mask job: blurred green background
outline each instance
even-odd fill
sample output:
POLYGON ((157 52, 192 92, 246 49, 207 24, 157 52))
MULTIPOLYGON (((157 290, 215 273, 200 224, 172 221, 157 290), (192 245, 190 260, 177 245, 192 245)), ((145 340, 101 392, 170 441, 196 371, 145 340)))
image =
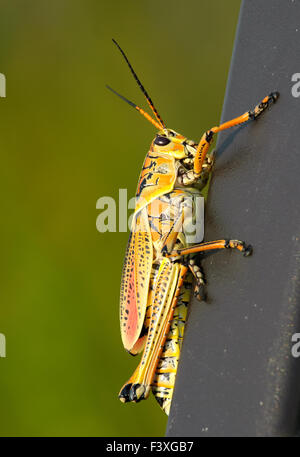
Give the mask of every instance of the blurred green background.
POLYGON ((5 334, 7 342, 7 358, 0 359, 0 436, 164 436, 167 419, 153 398, 138 404, 123 405, 117 398, 118 391, 137 365, 138 359, 129 356, 122 347, 119 330, 119 287, 121 270, 128 233, 99 233, 96 229, 96 200, 102 196, 113 196, 117 201, 119 188, 127 188, 129 197, 133 197, 142 161, 156 130, 139 115, 105 88, 106 83, 145 108, 144 99, 111 39, 117 39, 126 52, 168 126, 195 140, 208 128, 219 121, 240 5, 240 0, 140 1, 54 0, 1 0, 0 5, 0 70, 7 78, 7 98, 0 98, 0 142, 1 160, 0 175, 1 215, 1 290, 0 332, 5 334))

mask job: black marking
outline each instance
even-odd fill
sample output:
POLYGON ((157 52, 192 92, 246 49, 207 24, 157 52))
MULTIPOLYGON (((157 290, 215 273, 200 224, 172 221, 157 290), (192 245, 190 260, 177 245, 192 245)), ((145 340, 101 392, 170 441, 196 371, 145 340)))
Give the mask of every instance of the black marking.
POLYGON ((164 146, 168 145, 171 141, 171 140, 164 136, 157 136, 154 141, 154 144, 160 146, 164 146))
POLYGON ((210 143, 213 137, 213 133, 210 129, 210 131, 206 132, 206 140, 209 144, 210 143))

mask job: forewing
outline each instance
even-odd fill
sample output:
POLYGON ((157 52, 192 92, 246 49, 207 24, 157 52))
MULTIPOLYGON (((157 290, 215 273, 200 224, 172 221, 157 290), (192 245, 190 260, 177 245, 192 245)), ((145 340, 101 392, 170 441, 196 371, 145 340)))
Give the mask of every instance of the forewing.
POLYGON ((150 280, 153 257, 153 252, 151 234, 146 209, 144 208, 134 217, 125 257, 123 268, 121 284, 120 303, 120 314, 121 334, 124 347, 130 352, 137 353, 141 345, 138 340, 141 336, 146 311, 150 280))

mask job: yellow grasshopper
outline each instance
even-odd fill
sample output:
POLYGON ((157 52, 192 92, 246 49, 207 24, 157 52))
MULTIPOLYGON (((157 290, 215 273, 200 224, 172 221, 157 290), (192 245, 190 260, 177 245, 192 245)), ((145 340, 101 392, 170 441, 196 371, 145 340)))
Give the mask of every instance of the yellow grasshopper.
POLYGON ((162 409, 169 414, 191 289, 193 277, 195 281, 195 295, 201 301, 204 282, 204 278, 197 254, 213 252, 222 249, 237 249, 246 256, 251 255, 252 247, 241 241, 228 239, 191 244, 187 239, 185 228, 187 223, 195 217, 195 202, 206 184, 213 165, 213 155, 208 153, 214 134, 252 119, 256 119, 269 105, 277 100, 279 93, 274 92, 264 98, 255 108, 234 119, 205 131, 198 144, 166 126, 136 74, 124 52, 115 40, 113 40, 127 63, 135 79, 146 98, 155 118, 151 116, 137 105, 107 86, 113 92, 137 110, 156 127, 157 133, 146 156, 137 187, 135 209, 122 274, 120 300, 120 320, 123 345, 128 352, 135 355, 143 351, 141 361, 133 374, 120 391, 119 397, 122 402, 137 402, 148 397, 150 390, 152 390, 162 409))

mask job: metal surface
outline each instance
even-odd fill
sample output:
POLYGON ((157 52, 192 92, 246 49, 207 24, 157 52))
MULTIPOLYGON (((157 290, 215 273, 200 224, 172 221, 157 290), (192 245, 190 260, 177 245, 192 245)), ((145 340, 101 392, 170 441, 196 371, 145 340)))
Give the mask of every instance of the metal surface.
POLYGON ((253 107, 261 99, 273 90, 280 91, 280 99, 258 120, 220 134, 217 146, 218 154, 206 211, 205 239, 234 238, 245 240, 254 246, 253 257, 245 258, 236 252, 221 252, 204 260, 203 265, 208 283, 207 288, 209 303, 192 301, 167 430, 167 436, 271 436, 296 434, 299 424, 300 382, 300 360, 291 356, 292 334, 300 331, 300 144, 300 98, 295 97, 297 90, 291 76, 300 71, 300 1, 284 0, 245 0, 242 6, 223 112, 222 121, 228 120, 253 107))

